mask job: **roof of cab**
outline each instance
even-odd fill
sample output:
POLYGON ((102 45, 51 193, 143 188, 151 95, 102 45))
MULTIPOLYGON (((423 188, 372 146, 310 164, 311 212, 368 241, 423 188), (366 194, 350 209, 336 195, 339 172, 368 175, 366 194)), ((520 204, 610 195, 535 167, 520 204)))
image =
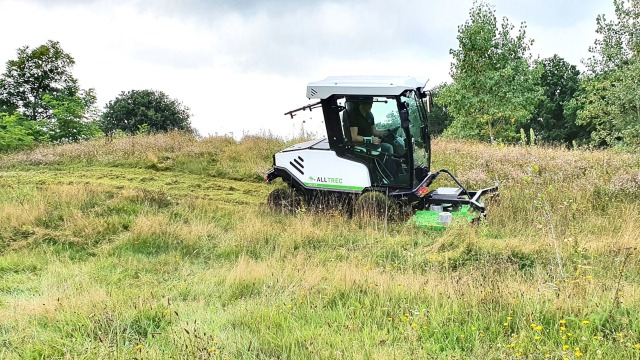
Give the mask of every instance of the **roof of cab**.
POLYGON ((428 80, 409 76, 334 76, 318 81, 309 83, 307 87, 307 97, 310 99, 325 99, 332 95, 359 95, 382 96, 396 96, 407 90, 414 90, 419 87, 424 87, 428 80))

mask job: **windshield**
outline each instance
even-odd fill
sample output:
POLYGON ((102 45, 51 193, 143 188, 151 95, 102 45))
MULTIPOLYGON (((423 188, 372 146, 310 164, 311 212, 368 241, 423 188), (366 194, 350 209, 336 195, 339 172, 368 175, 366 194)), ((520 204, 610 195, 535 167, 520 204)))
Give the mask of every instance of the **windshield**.
POLYGON ((349 144, 348 151, 355 156, 373 164, 372 168, 376 170, 373 180, 374 184, 413 187, 414 180, 412 168, 427 164, 428 158, 422 139, 421 130, 422 122, 417 103, 409 92, 406 97, 363 96, 343 97, 336 99, 341 111, 340 115, 345 141, 349 144), (412 141, 408 141, 407 133, 401 128, 399 108, 404 108, 404 104, 408 104, 411 125, 409 129, 412 141))
MULTIPOLYGON (((421 130, 424 122, 420 115, 418 106, 421 106, 419 100, 411 92, 410 97, 401 96, 400 101, 409 104, 410 131, 413 142, 414 158, 414 167, 423 166, 428 167, 428 156, 427 147, 424 141, 421 130)), ((400 126, 400 118, 395 100, 391 101, 384 105, 374 103, 374 107, 372 107, 372 113, 374 113, 376 119, 383 118, 382 122, 377 125, 381 129, 395 128, 400 126)), ((406 141, 406 137, 404 131, 398 131, 398 135, 402 137, 402 141, 406 141)))

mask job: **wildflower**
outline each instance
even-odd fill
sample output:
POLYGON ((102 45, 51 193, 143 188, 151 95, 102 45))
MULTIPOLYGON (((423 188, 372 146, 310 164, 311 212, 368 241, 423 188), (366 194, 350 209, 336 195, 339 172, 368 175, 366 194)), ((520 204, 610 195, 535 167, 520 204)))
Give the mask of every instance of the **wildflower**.
POLYGON ((464 339, 465 335, 463 334, 461 334, 460 337, 462 339, 464 339))
POLYGON ((485 334, 484 333, 480 333, 479 336, 481 337, 485 337, 485 334))
POLYGON ((507 345, 507 348, 513 348, 517 345, 514 343, 509 343, 511 344, 507 345))
POLYGON ((582 357, 583 355, 583 354, 580 350, 576 350, 578 351, 574 351, 576 352, 574 353, 576 357, 582 357))
POLYGON ((571 333, 567 333, 568 338, 569 337, 572 337, 574 335, 571 333))
POLYGON ((388 317, 388 321, 393 321, 393 318, 392 317, 388 317))
POLYGON ((588 320, 583 320, 582 323, 583 326, 585 326, 589 324, 591 322, 588 320))
POLYGON ((566 351, 567 350, 569 349, 569 345, 563 345, 562 349, 566 351))
POLYGON ((566 324, 566 320, 560 320, 559 322, 561 325, 565 325, 566 324))
POLYGON ((415 323, 412 323, 411 326, 412 328, 416 328, 419 326, 415 323))
POLYGON ((538 341, 542 339, 541 338, 540 336, 536 336, 534 339, 538 341))
POLYGON ((135 348, 136 351, 140 351, 143 347, 143 346, 142 344, 138 344, 135 348))
POLYGON ((503 323, 504 328, 505 327, 508 327, 510 325, 508 324, 510 323, 507 322, 503 323))
POLYGON ((562 326, 561 328, 560 326, 560 332, 562 332, 566 331, 566 327, 562 326))
POLYGON ((638 343, 634 345, 635 350, 636 349, 640 349, 640 343, 638 343))
POLYGON ((166 309, 165 311, 164 309, 164 314, 167 315, 168 315, 172 312, 171 311, 170 309, 166 309))
POLYGON ((210 353, 214 353, 216 350, 216 348, 214 347, 212 347, 208 349, 209 354, 210 353))
POLYGON ((535 327, 535 330, 539 332, 541 332, 543 329, 543 327, 539 325, 535 327))
POLYGON ((507 319, 509 321, 511 321, 513 318, 510 316, 508 316, 507 319))

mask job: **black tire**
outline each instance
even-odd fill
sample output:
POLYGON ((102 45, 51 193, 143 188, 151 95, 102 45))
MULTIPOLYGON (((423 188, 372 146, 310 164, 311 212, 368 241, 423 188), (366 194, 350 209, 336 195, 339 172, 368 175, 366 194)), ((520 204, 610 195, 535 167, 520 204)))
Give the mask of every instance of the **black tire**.
POLYGON ((273 190, 269 195, 267 201, 267 205, 270 210, 276 213, 283 214, 290 214, 294 212, 300 208, 301 204, 301 200, 294 190, 290 188, 279 188, 273 190))
POLYGON ((354 208, 354 215, 355 217, 367 220, 382 220, 386 219, 391 220, 395 219, 398 213, 398 204, 383 193, 374 191, 372 192, 368 192, 360 195, 356 201, 354 208))

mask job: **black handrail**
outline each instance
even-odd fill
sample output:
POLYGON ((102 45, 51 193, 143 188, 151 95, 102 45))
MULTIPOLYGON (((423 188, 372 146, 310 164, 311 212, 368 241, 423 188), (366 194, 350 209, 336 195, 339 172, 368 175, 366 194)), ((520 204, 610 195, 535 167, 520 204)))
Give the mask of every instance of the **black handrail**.
POLYGON ((285 113, 284 115, 288 115, 293 119, 295 113, 301 111, 306 111, 307 109, 310 111, 313 109, 321 106, 321 102, 317 102, 317 103, 307 105, 290 111, 285 113))

